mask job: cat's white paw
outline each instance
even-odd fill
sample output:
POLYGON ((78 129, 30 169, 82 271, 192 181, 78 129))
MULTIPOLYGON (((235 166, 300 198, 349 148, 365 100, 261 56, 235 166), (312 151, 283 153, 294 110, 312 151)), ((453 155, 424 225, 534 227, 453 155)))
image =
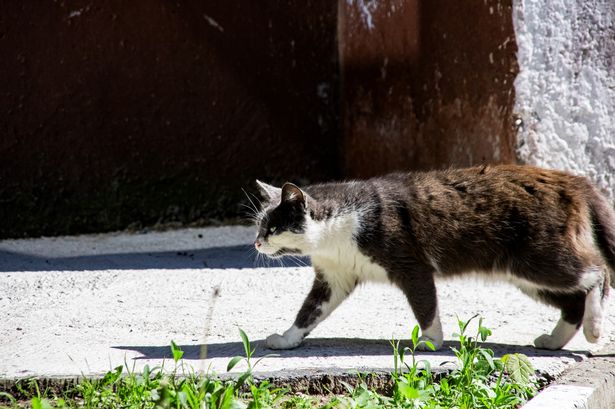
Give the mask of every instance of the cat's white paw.
POLYGON ((583 329, 584 335, 587 341, 591 343, 596 343, 600 341, 602 330, 602 320, 594 320, 592 321, 583 323, 583 329))
MULTIPOLYGON (((426 336, 420 336, 418 341, 429 341, 434 346, 435 350, 439 350, 442 346, 443 344, 443 340, 442 338, 438 339, 434 339, 430 337, 426 336)), ((420 343, 417 348, 417 350, 422 351, 433 351, 431 348, 424 343, 420 343)))
POLYGON ((543 334, 535 339, 534 342, 535 347, 540 349, 557 350, 563 347, 562 341, 548 334, 543 334))
MULTIPOLYGON (((434 318, 432 322, 428 327, 421 330, 421 335, 419 338, 420 341, 428 341, 432 344, 436 351, 441 348, 443 344, 443 333, 441 323, 440 321, 438 308, 436 307, 434 318)), ((417 349, 421 351, 434 351, 424 343, 421 343, 417 349)))
POLYGON ((585 301, 585 310, 583 320, 583 333, 588 342, 597 343, 601 337, 603 328, 604 306, 605 297, 603 293, 603 287, 601 283, 597 283, 587 295, 585 301))
POLYGON ((287 337, 277 334, 273 334, 268 336, 266 340, 266 346, 271 349, 291 349, 295 348, 300 345, 302 340, 295 337, 287 337))

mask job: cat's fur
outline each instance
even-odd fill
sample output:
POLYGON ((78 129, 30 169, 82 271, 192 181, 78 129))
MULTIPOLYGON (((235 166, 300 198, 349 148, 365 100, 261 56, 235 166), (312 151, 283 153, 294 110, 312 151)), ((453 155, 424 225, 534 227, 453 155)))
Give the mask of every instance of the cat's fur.
POLYGON ((391 282, 404 292, 421 327, 423 339, 430 340, 438 349, 442 344, 443 336, 439 316, 434 278, 454 276, 474 272, 511 282, 531 297, 561 309, 561 318, 552 333, 539 336, 534 343, 539 348, 558 349, 564 346, 583 324, 585 337, 595 343, 601 335, 604 302, 608 294, 610 277, 615 272, 615 214, 609 203, 586 178, 558 171, 521 166, 505 165, 440 171, 393 174, 364 181, 321 184, 300 188, 287 182, 281 189, 257 182, 266 200, 257 218, 256 250, 272 257, 293 254, 310 256, 315 272, 314 283, 292 326, 282 335, 274 334, 267 338, 267 346, 277 349, 294 348, 361 283, 367 281, 391 282))

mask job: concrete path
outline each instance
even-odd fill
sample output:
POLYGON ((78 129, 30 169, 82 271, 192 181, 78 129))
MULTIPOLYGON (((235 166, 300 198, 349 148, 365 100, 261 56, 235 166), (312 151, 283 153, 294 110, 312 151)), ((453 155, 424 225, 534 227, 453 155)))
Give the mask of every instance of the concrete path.
MULTIPOLYGON (((257 356, 272 352, 264 349, 262 340, 271 333, 284 331, 293 320, 313 277, 312 269, 287 261, 285 267, 273 262, 271 266, 255 265, 252 247, 253 229, 244 227, 217 227, 138 234, 111 234, 25 240, 0 241, 0 378, 6 380, 31 376, 66 377, 97 375, 125 362, 139 370, 144 364, 159 365, 164 359, 171 367, 169 345, 172 339, 184 350, 188 363, 196 369, 224 373, 228 359, 243 352, 237 328, 243 328, 257 347, 257 356)), ((296 350, 279 352, 279 356, 264 359, 257 369, 267 373, 290 370, 307 373, 332 371, 389 369, 393 364, 389 338, 408 339, 415 320, 402 294, 395 288, 379 285, 366 285, 358 290, 296 350)), ((537 335, 551 330, 559 316, 556 310, 537 304, 507 284, 487 284, 471 280, 440 282, 438 288, 447 347, 435 353, 421 354, 420 359, 429 359, 434 367, 455 359, 449 349, 456 329, 456 315, 464 319, 479 313, 494 333, 487 345, 499 355, 510 352, 521 352, 530 356, 535 367, 554 378, 571 364, 584 360, 590 351, 601 347, 586 343, 580 333, 564 351, 552 352, 537 350, 529 346, 537 335)), ((609 302, 605 343, 615 339, 615 302, 609 302)))

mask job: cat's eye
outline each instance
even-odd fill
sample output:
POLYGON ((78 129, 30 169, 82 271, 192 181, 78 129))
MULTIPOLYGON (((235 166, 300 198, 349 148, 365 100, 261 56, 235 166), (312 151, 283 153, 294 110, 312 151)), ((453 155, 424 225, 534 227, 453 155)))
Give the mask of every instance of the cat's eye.
POLYGON ((269 228, 269 233, 274 234, 277 229, 278 228, 274 226, 269 228))

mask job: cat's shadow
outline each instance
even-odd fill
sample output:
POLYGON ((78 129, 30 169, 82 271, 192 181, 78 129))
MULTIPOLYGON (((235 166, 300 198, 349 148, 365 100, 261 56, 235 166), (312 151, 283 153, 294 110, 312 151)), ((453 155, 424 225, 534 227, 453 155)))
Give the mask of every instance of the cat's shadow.
MULTIPOLYGON (((305 340, 300 347, 289 350, 272 350, 265 347, 264 339, 253 341, 252 345, 255 350, 254 357, 261 357, 272 353, 271 359, 306 357, 370 356, 391 356, 393 350, 390 341, 379 339, 343 338, 310 338, 305 340)), ((522 353, 531 358, 538 357, 570 358, 580 362, 591 353, 587 351, 562 350, 554 351, 538 349, 532 346, 515 345, 486 342, 481 344, 485 348, 491 349, 496 357, 511 353, 522 353)), ((231 358, 237 355, 241 356, 245 355, 243 344, 239 342, 225 342, 223 343, 211 343, 206 346, 201 344, 182 345, 178 346, 184 351, 184 359, 219 358, 231 358)), ((114 346, 113 348, 138 352, 140 356, 133 359, 172 359, 170 345, 162 346, 114 346)), ((459 349, 459 342, 453 341, 445 341, 443 347, 437 351, 431 352, 416 352, 420 356, 428 356, 441 357, 443 361, 452 360, 456 357, 450 347, 459 349)), ((400 347, 410 346, 410 342, 401 342, 400 347)))
POLYGON ((45 271, 82 271, 137 270, 162 269, 166 270, 177 269, 196 269, 200 271, 204 269, 243 269, 263 267, 301 267, 310 265, 309 259, 300 257, 292 259, 271 260, 255 257, 253 245, 249 244, 240 245, 186 249, 180 250, 150 251, 138 252, 90 254, 58 257, 22 253, 0 249, 0 272, 45 271))

